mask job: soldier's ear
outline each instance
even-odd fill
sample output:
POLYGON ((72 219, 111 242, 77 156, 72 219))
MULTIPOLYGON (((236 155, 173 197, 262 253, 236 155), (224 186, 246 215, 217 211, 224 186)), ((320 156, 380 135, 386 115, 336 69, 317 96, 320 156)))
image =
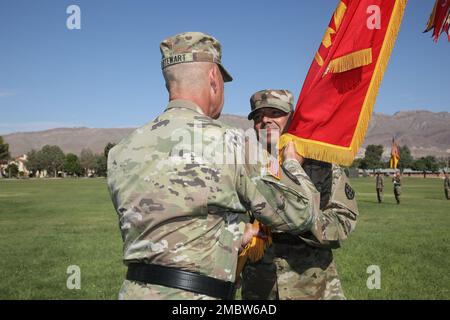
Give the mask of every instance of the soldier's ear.
POLYGON ((209 74, 209 80, 210 86, 214 93, 217 94, 218 86, 219 84, 217 76, 218 76, 218 69, 215 65, 210 69, 209 74))

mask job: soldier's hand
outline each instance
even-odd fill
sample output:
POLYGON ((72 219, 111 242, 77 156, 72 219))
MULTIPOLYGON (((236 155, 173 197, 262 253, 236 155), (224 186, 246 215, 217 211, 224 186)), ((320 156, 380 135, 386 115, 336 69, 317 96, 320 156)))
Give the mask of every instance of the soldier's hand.
POLYGON ((295 144, 291 141, 290 140, 283 150, 283 161, 284 161, 292 159, 296 160, 302 165, 303 165, 304 159, 300 154, 298 154, 295 148, 295 144))
POLYGON ((242 238, 240 251, 242 251, 248 243, 252 240, 253 236, 255 236, 258 234, 259 230, 259 228, 254 226, 254 224, 250 223, 246 223, 244 233, 242 238))
POLYGON ((262 239, 266 239, 268 235, 263 234, 257 224, 247 223, 246 223, 244 232, 243 237, 241 242, 241 246, 239 252, 241 252, 246 246, 248 244, 251 242, 253 237, 256 236, 262 239))

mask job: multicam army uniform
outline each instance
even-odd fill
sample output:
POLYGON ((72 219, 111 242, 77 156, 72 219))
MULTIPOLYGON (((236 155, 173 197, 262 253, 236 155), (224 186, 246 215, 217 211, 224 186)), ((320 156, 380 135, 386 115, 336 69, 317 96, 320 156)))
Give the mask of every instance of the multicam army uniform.
MULTIPOLYGON (((303 167, 305 171, 300 173, 296 176, 297 180, 320 193, 320 209, 324 211, 318 215, 325 223, 318 224, 315 229, 296 238, 280 234, 273 234, 273 245, 266 250, 261 261, 254 262, 248 261, 243 271, 242 278, 242 299, 345 299, 335 265, 331 248, 337 248, 340 244, 354 228, 358 212, 353 192, 346 177, 338 167, 332 168, 331 164, 306 158, 303 167)), ((275 108, 287 113, 293 112, 293 94, 287 90, 279 90, 269 89, 256 92, 250 99, 251 111, 248 116, 249 120, 253 119, 255 113, 258 109, 267 108, 275 108)))
MULTIPOLYGON (((299 233, 312 227, 319 200, 317 194, 285 177, 279 180, 274 177, 262 166, 251 161, 242 134, 204 115, 200 107, 188 100, 173 100, 158 118, 137 130, 111 150, 108 159, 108 185, 117 214, 124 243, 124 264, 143 263, 192 272, 225 281, 234 282, 237 256, 248 211, 252 212, 260 221, 276 230, 299 233), (220 154, 220 148, 223 155, 227 155, 226 162, 218 162, 215 154, 220 154), (197 130, 204 130, 202 134, 196 135, 197 130)), ((221 45, 217 40, 206 34, 198 32, 185 32, 165 39, 160 46, 162 55, 161 68, 165 69, 180 63, 204 62, 217 64, 225 82, 233 80, 221 63, 221 45)), ((209 299, 204 295, 163 286, 125 280, 119 298, 128 299, 209 299)), ((291 169, 302 170, 298 161, 285 161, 291 169)))
MULTIPOLYGON (((252 212, 257 219, 273 229, 297 234, 313 228, 316 233, 329 232, 330 228, 323 229, 328 222, 325 217, 318 217, 320 196, 311 185, 303 180, 298 184, 285 175, 279 180, 270 175, 262 166, 248 164, 247 157, 244 165, 237 161, 226 164, 219 164, 206 153, 202 154, 201 150, 213 146, 220 145, 220 141, 226 140, 227 153, 233 159, 239 158, 243 143, 242 134, 204 115, 199 107, 187 100, 172 100, 163 114, 153 121, 138 129, 111 150, 108 159, 108 184, 113 203, 119 218, 119 223, 124 245, 124 263, 141 262, 165 266, 193 272, 226 281, 234 282, 238 252, 248 211, 252 212), (199 140, 195 140, 195 129, 203 130, 199 140)), ((207 299, 211 297, 181 290, 126 280, 120 292, 120 299, 207 299)), ((306 174, 296 160, 287 160, 282 166, 297 176, 306 174)), ((335 230, 331 233, 338 241, 341 237, 341 230, 335 230)))
POLYGON ((450 178, 447 176, 446 175, 444 182, 444 187, 445 195, 447 200, 450 200, 450 178))
POLYGON ((378 202, 381 203, 383 199, 383 192, 384 184, 384 180, 382 176, 378 174, 376 177, 376 187, 378 202))
POLYGON ((398 205, 399 204, 400 204, 401 186, 401 177, 396 175, 392 180, 393 181, 394 191, 394 195, 398 205))
MULTIPOLYGON (((248 263, 243 271, 242 294, 243 299, 280 299, 285 300, 316 299, 345 299, 340 280, 338 275, 331 248, 338 248, 341 243, 355 227, 358 211, 353 191, 343 170, 339 166, 333 165, 330 197, 323 209, 323 222, 316 225, 309 234, 303 234, 295 244, 280 243, 274 242, 272 246, 266 251, 262 260, 254 263, 248 263)), ((327 177, 313 177, 325 171, 305 162, 306 170, 313 179, 322 183, 317 183, 317 187, 326 189, 327 177)), ((305 181, 309 180, 300 172, 296 176, 299 181, 305 181)))

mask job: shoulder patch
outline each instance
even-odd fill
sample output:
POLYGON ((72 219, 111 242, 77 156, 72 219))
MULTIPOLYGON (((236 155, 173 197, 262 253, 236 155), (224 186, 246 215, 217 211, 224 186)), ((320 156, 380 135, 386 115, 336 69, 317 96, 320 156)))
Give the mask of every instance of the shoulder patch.
POLYGON ((348 183, 345 183, 345 192, 347 199, 351 200, 354 199, 355 195, 355 191, 353 189, 348 183))

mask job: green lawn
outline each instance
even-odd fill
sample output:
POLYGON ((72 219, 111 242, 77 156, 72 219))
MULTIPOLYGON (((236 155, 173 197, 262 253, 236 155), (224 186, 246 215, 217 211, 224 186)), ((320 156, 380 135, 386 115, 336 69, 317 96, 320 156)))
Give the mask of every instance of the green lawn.
MULTIPOLYGON (((2 179, 0 183, 0 299, 115 299, 126 271, 121 262, 122 245, 116 217, 103 179, 8 180, 2 179), (81 268, 81 290, 70 290, 66 288, 67 268, 72 264, 81 268)), ((450 299, 450 293, 450 240, 450 201, 444 200, 442 185, 443 181, 439 179, 403 178, 402 205, 396 205, 391 186, 385 189, 385 203, 379 205, 376 201, 373 178, 359 178, 351 181, 357 193, 360 215, 356 230, 343 247, 335 252, 338 267, 346 294, 349 299, 450 299), (369 275, 366 271, 369 265, 378 265, 381 270, 381 290, 369 290, 365 284, 369 275)))
POLYGON ((445 200, 443 189, 443 179, 402 178, 401 205, 396 204, 390 179, 386 179, 385 197, 383 205, 377 203, 373 179, 369 178, 352 179, 352 184, 356 190, 360 215, 356 230, 343 247, 335 252, 338 267, 346 294, 351 299, 450 299, 450 201, 445 200), (366 283, 369 276, 366 272, 369 265, 378 265, 381 270, 381 290, 368 290, 366 283))
POLYGON ((121 240, 116 217, 109 196, 104 179, 51 179, 49 180, 32 180, 0 181, 0 252, 0 299, 82 299, 116 299, 125 270, 121 261, 121 240), (67 290, 66 283, 68 276, 67 267, 71 265, 78 265, 81 270, 81 290, 67 290))

